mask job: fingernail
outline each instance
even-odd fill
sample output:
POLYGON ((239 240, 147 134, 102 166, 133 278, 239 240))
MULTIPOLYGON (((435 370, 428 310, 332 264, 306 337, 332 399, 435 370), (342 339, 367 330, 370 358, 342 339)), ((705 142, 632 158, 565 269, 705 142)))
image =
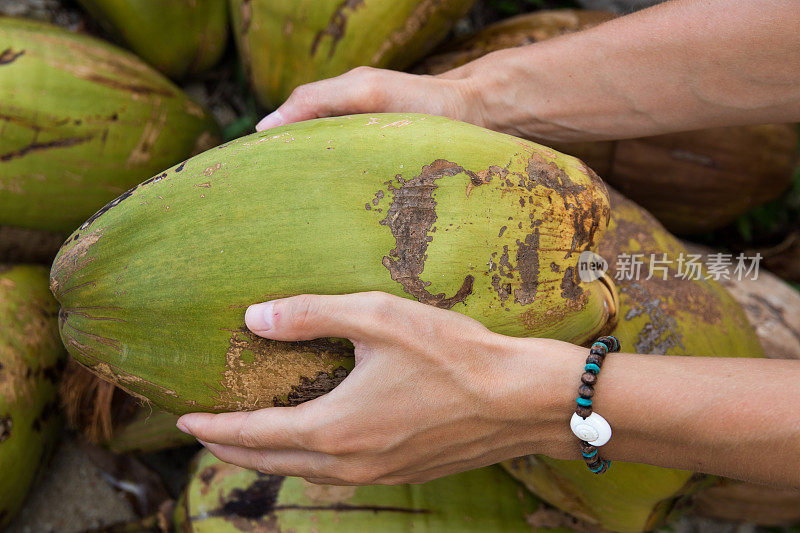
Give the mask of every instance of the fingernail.
POLYGON ((276 110, 265 117, 256 125, 256 131, 261 131, 282 125, 284 124, 282 116, 279 111, 276 110))
POLYGON ((255 304, 248 307, 245 314, 245 322, 248 328, 252 331, 268 331, 274 328, 274 302, 270 301, 265 303, 255 304))
POLYGON ((190 434, 190 433, 187 427, 184 422, 180 419, 176 422, 176 427, 181 431, 185 433, 190 434))

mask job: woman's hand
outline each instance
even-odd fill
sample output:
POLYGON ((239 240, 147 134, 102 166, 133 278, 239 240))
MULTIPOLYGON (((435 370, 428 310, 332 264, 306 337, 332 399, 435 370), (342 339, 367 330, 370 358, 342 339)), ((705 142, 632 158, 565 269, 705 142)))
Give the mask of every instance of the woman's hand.
POLYGON ((252 412, 183 415, 178 427, 196 437, 221 460, 266 473, 306 477, 310 481, 331 484, 389 484, 421 482, 533 452, 561 456, 578 457, 567 423, 573 408, 574 384, 585 350, 559 341, 511 338, 493 333, 471 318, 391 295, 375 292, 336 296, 298 296, 251 306, 245 315, 248 328, 262 337, 285 341, 330 337, 347 337, 355 344, 356 366, 347 378, 330 393, 296 407, 270 408, 252 412), (566 376, 566 383, 546 377, 553 374, 566 376), (560 354, 555 362, 546 354, 560 354))

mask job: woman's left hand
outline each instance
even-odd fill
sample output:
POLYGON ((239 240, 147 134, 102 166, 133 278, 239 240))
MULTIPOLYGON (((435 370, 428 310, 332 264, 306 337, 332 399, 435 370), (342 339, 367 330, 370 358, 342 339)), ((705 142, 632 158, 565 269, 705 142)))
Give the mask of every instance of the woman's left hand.
POLYGON ((313 482, 332 484, 392 484, 422 482, 532 452, 565 457, 574 452, 566 422, 573 408, 572 387, 547 377, 563 375, 575 379, 575 372, 560 371, 558 360, 568 369, 580 364, 582 349, 553 340, 511 338, 496 334, 467 316, 383 293, 374 292, 334 296, 304 295, 253 305, 246 311, 246 325, 259 336, 282 341, 306 340, 323 337, 347 337, 355 346, 356 367, 338 387, 325 395, 295 407, 277 407, 248 412, 218 414, 198 413, 182 416, 177 427, 193 435, 221 460, 266 473, 303 477, 313 482), (556 362, 547 354, 560 354, 556 362))

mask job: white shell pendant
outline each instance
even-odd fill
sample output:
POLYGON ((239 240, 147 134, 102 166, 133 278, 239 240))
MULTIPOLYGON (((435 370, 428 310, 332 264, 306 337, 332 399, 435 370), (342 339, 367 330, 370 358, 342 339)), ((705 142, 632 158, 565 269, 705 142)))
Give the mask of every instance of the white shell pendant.
POLYGON ((593 446, 601 446, 605 444, 610 440, 612 433, 609 423, 599 414, 594 412, 585 419, 574 413, 571 418, 570 425, 572 431, 577 437, 593 446))

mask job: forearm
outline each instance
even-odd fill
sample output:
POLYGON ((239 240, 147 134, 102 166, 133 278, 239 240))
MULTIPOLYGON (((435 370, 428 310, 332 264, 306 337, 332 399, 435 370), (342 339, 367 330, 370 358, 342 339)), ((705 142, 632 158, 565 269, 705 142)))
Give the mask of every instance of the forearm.
POLYGON ((444 79, 465 80, 476 104, 467 120, 519 135, 548 140, 571 141, 635 137, 716 126, 800 121, 800 4, 790 0, 762 0, 746 2, 735 0, 698 1, 675 0, 601 25, 591 29, 520 48, 496 52, 444 75, 444 79))
MULTIPOLYGON (((780 360, 639 355, 622 353, 607 356, 596 387, 592 407, 612 425, 613 437, 609 443, 601 448, 602 456, 607 459, 697 471, 800 489, 800 421, 794 396, 800 382, 800 362, 780 360)), ((568 427, 586 354, 586 348, 570 348, 549 357, 550 390, 563 412, 560 438, 553 439, 557 444, 546 453, 558 458, 579 459, 578 442, 568 427)))

